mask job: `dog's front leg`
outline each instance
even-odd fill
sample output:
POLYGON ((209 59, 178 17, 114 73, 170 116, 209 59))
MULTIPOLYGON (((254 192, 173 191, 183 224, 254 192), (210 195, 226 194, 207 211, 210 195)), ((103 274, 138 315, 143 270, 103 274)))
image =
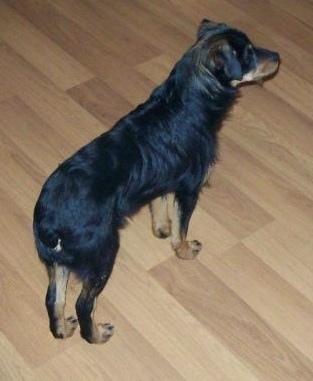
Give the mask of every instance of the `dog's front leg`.
POLYGON ((167 196, 163 196, 157 198, 150 203, 150 209, 152 220, 152 230, 154 235, 159 238, 166 238, 170 236, 171 232, 171 222, 169 218, 168 211, 168 205, 167 196))
POLYGON ((172 247, 179 258, 188 260, 189 259, 194 259, 200 251, 202 246, 201 243, 195 240, 191 241, 186 240, 189 223, 192 214, 197 202, 198 197, 198 193, 187 194, 189 195, 176 194, 175 196, 173 208, 172 229, 171 242, 172 247))

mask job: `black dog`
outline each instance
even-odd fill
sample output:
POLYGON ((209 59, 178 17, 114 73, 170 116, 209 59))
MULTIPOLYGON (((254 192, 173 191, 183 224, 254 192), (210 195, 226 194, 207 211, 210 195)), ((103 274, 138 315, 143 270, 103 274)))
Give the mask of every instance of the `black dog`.
POLYGON ((198 241, 186 241, 189 220, 196 204, 199 193, 216 159, 217 149, 217 133, 221 123, 238 92, 237 85, 249 81, 256 81, 275 73, 279 64, 279 57, 277 53, 254 47, 245 34, 225 25, 203 20, 199 28, 196 42, 175 66, 166 81, 154 90, 148 100, 118 122, 109 132, 102 135, 81 149, 57 168, 44 185, 34 212, 34 234, 39 257, 46 265, 49 277, 49 285, 46 297, 46 305, 50 320, 50 329, 56 338, 65 338, 71 336, 79 321, 82 337, 91 343, 102 343, 108 340, 114 331, 110 324, 96 325, 92 317, 96 298, 103 289, 110 276, 119 246, 119 231, 125 223, 126 219, 144 205, 150 203, 153 231, 160 239, 171 235, 171 244, 178 257, 185 259, 193 259, 202 248, 198 241), (65 297, 68 277, 71 270, 83 281, 83 288, 76 303, 77 321, 74 317, 64 318, 65 297), (168 216, 166 195, 174 194, 174 211, 171 223, 168 216))

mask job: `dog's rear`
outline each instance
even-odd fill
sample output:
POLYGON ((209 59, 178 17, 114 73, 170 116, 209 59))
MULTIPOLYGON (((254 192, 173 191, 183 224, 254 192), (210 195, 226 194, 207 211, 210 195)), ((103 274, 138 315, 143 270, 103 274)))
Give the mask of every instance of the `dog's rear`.
POLYGON ((119 230, 124 224, 126 219, 137 211, 142 205, 150 203, 154 234, 160 238, 171 237, 171 245, 177 256, 184 259, 193 259, 201 249, 199 241, 186 241, 189 221, 197 201, 199 193, 216 159, 218 129, 230 106, 238 93, 237 86, 243 82, 257 81, 272 74, 277 70, 279 58, 277 53, 254 47, 244 33, 220 24, 216 24, 204 19, 199 29, 196 42, 175 66, 168 79, 154 91, 148 100, 120 121, 107 133, 102 135, 84 147, 62 164, 49 178, 43 188, 34 212, 34 234, 39 256, 46 266, 50 278, 46 298, 46 304, 50 321, 50 329, 56 338, 65 338, 71 336, 79 322, 82 337, 92 343, 102 343, 108 340, 114 331, 110 324, 96 325, 92 317, 96 298, 103 289, 110 276, 119 246, 119 230), (64 318, 66 288, 70 270, 82 280, 83 288, 76 303, 77 321, 75 317, 64 318), (171 222, 167 210, 167 196, 170 192, 174 194, 174 209, 171 222))

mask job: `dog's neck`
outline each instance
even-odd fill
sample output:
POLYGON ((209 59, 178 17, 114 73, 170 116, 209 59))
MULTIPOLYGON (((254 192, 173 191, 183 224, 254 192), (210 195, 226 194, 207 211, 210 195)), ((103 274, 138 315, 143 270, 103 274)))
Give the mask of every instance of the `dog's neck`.
MULTIPOLYGON (((181 118, 182 121, 188 119, 190 115, 198 115, 197 119, 197 123, 209 125, 211 132, 218 130, 220 126, 220 122, 225 116, 238 95, 238 89, 231 86, 224 85, 212 74, 206 70, 202 70, 195 64, 194 57, 189 51, 176 63, 169 76, 165 81, 152 92, 150 100, 153 99, 157 102, 162 102, 167 107, 172 110, 173 114, 177 113, 176 118, 181 118)), ((195 118, 192 123, 196 123, 195 118)))
POLYGON ((223 110, 229 106, 235 99, 238 93, 238 89, 228 84, 223 84, 208 70, 204 67, 199 65, 196 61, 191 49, 183 56, 181 60, 177 62, 166 81, 153 92, 153 95, 164 95, 169 101, 173 97, 179 97, 185 104, 193 103, 194 100, 201 98, 202 103, 206 98, 212 107, 213 111, 221 108, 223 110))
POLYGON ((223 84, 212 74, 208 71, 195 66, 194 57, 187 53, 175 66, 168 79, 164 84, 165 90, 164 94, 172 94, 171 96, 180 100, 184 107, 192 113, 197 109, 213 123, 217 122, 221 118, 223 118, 235 100, 238 94, 238 89, 230 85, 223 84), (170 93, 167 89, 171 89, 170 93))

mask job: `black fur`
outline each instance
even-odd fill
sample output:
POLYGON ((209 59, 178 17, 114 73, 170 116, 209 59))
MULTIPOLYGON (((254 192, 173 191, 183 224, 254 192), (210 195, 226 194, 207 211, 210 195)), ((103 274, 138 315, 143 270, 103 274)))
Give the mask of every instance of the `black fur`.
MULTIPOLYGON (((205 19, 200 26, 196 42, 176 64, 166 81, 154 90, 148 100, 122 119, 108 132, 96 138, 60 165, 45 183, 34 211, 34 234, 39 256, 51 273, 55 266, 62 266, 74 272, 84 283, 85 290, 77 301, 76 307, 82 335, 88 341, 95 342, 90 314, 96 297, 103 289, 111 273, 119 246, 119 229, 123 227, 127 218, 137 212, 139 208, 158 197, 173 193, 180 206, 181 229, 186 235, 189 220, 208 171, 217 158, 217 132, 239 90, 231 85, 233 80, 241 81, 246 74, 257 67, 267 53, 267 59, 278 62, 278 54, 254 48, 244 33, 229 28, 224 24, 215 24, 205 19)), ((54 324, 55 283, 52 276, 47 294, 47 307, 50 317, 51 330, 56 337, 64 337, 64 333, 58 334, 54 324)))

